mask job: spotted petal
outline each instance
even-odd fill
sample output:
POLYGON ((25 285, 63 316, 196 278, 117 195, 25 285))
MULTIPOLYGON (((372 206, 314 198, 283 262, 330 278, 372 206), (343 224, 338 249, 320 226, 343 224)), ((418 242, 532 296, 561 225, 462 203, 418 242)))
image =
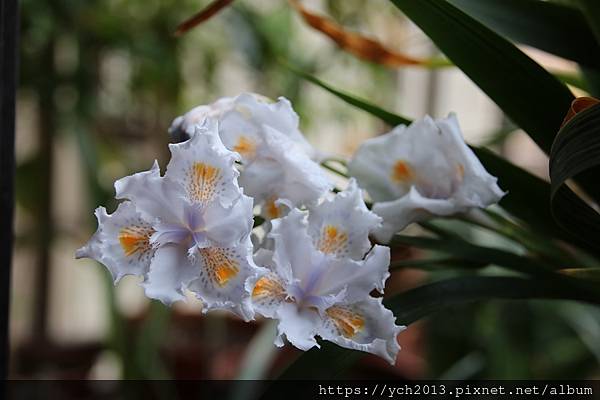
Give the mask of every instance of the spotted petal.
POLYGON ((196 126, 196 134, 189 140, 182 143, 169 145, 172 156, 167 168, 165 177, 177 183, 183 187, 187 199, 192 203, 198 203, 207 204, 213 201, 217 201, 225 207, 229 207, 240 195, 240 190, 237 184, 238 173, 235 167, 235 163, 238 159, 238 155, 226 149, 219 137, 217 124, 215 120, 207 120, 204 125, 196 126))
POLYGON ((154 250, 150 244, 149 240, 154 231, 150 223, 144 219, 131 202, 122 202, 113 214, 108 215, 104 207, 97 208, 95 214, 98 221, 98 229, 88 243, 76 252, 76 258, 92 258, 105 265, 116 283, 125 275, 145 275, 148 271, 151 260, 154 255, 154 250))
POLYGON ((347 189, 335 195, 332 200, 324 200, 320 205, 309 207, 309 232, 316 246, 320 251, 340 257, 349 257, 360 260, 370 248, 371 244, 368 238, 370 232, 381 224, 381 218, 367 209, 361 191, 358 187, 355 180, 351 179, 347 189))
POLYGON ((260 249, 254 255, 255 264, 259 267, 255 276, 247 281, 247 289, 251 294, 252 303, 255 310, 260 314, 269 318, 275 318, 277 309, 285 302, 287 295, 286 290, 289 284, 277 274, 276 269, 273 263, 273 254, 272 250, 260 249))
POLYGON ((196 108, 174 122, 171 128, 172 133, 182 132, 194 136, 199 123, 210 115, 218 119, 219 124, 218 133, 225 146, 230 150, 239 154, 243 167, 239 182, 248 196, 255 197, 255 203, 262 206, 262 213, 269 218, 275 218, 281 216, 268 211, 278 211, 273 205, 278 199, 288 199, 295 207, 315 202, 332 186, 324 173, 313 160, 319 156, 298 129, 298 117, 287 100, 281 97, 276 103, 256 94, 242 94, 234 98, 223 99, 211 105, 196 108))
POLYGON ((406 328, 395 324, 395 318, 392 312, 383 306, 381 298, 368 297, 367 299, 354 303, 334 305, 323 314, 323 321, 317 334, 324 339, 331 341, 343 347, 371 353, 386 359, 391 365, 395 364, 397 354, 400 349, 397 339, 398 334, 406 328))
POLYGON ((190 288, 204 304, 204 312, 216 309, 225 309, 235 313, 247 321, 253 318, 254 314, 251 304, 250 294, 246 288, 246 281, 257 274, 257 268, 252 259, 252 245, 248 235, 242 243, 234 247, 211 247, 200 249, 194 258, 194 268, 198 277, 191 285, 190 288))

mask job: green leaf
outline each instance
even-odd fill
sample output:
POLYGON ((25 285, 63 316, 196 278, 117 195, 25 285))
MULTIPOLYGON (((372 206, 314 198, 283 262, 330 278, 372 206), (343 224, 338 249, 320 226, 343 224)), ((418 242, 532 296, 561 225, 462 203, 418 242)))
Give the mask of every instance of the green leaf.
POLYGON ((426 237, 399 235, 395 235, 390 244, 391 247, 400 244, 412 246, 441 252, 476 263, 489 264, 493 264, 504 267, 510 270, 517 272, 535 276, 541 276, 552 279, 557 276, 552 271, 552 267, 540 261, 517 255, 500 249, 476 245, 461 239, 455 239, 449 238, 439 239, 426 237))
MULTIPOLYGON (((590 37, 595 37, 596 43, 600 43, 600 3, 596 0, 577 0, 577 4, 582 13, 585 17, 593 33, 590 37)), ((588 92, 597 97, 600 97, 600 69, 595 67, 589 67, 582 64, 581 69, 586 82, 589 88, 588 92)), ((594 55, 598 56, 597 51, 594 55)))
POLYGON ((565 84, 573 86, 582 90, 586 92, 591 93, 595 95, 593 92, 594 88, 594 82, 590 82, 590 77, 588 77, 588 73, 591 74, 595 73, 596 70, 590 68, 584 69, 580 72, 571 72, 557 71, 555 70, 552 72, 555 77, 565 84))
POLYGON ((368 112, 384 121, 390 125, 394 126, 402 124, 409 125, 412 121, 403 117, 392 113, 375 106, 357 97, 334 88, 313 76, 294 67, 288 63, 282 62, 284 66, 297 75, 310 82, 322 88, 331 93, 353 106, 368 112))
POLYGON ((532 46, 564 58, 572 60, 586 66, 600 67, 600 47, 594 39, 594 34, 582 13, 579 9, 551 2, 535 0, 448 0, 449 2, 492 29, 516 42, 532 46))
POLYGON ((440 258, 418 259, 411 259, 395 261, 391 263, 389 268, 390 270, 401 269, 418 269, 428 271, 456 269, 475 270, 483 268, 490 264, 487 262, 474 261, 467 259, 455 257, 438 257, 440 258))
POLYGON ((571 102, 574 98, 566 86, 527 56, 511 43, 446 1, 436 0, 390 0, 426 33, 446 56, 481 88, 507 115, 511 120, 526 131, 545 153, 549 153, 553 139, 571 102))
POLYGON ((567 240, 574 239, 566 234, 554 221, 550 207, 550 185, 545 181, 516 166, 485 148, 471 147, 488 172, 498 177, 500 187, 509 192, 503 197, 499 204, 513 215, 535 229, 538 233, 567 240))
POLYGON ((282 62, 283 65, 295 74, 308 81, 324 89, 345 102, 378 118, 389 125, 394 126, 402 124, 408 125, 413 122, 409 119, 398 115, 388 111, 356 96, 343 92, 326 83, 310 74, 293 67, 288 62, 282 62))
MULTIPOLYGON (((558 286, 554 282, 510 277, 493 277, 471 276, 451 279, 424 285, 400 294, 384 302, 386 306, 394 312, 397 324, 408 325, 422 318, 450 307, 459 306, 470 302, 494 299, 555 299, 578 300, 600 305, 600 298, 592 292, 574 289, 568 285, 558 286)), ((322 343, 321 349, 312 349, 301 356, 277 378, 282 380, 297 379, 329 379, 339 377, 365 354, 357 351, 344 349, 330 343, 322 343)))
POLYGON ((569 285, 560 286, 551 281, 506 277, 468 276, 450 279, 425 285, 405 292, 389 300, 386 304, 394 313, 397 318, 397 323, 408 324, 446 308, 470 302, 493 299, 555 299, 576 300, 600 305, 600 297, 591 290, 577 290, 569 285))
POLYGON ((576 114, 559 132, 554 143, 550 157, 551 201, 553 215, 557 222, 568 232, 579 239, 590 251, 600 254, 600 214, 589 205, 574 191, 566 184, 570 179, 577 179, 585 184, 586 194, 596 199, 600 199, 600 187, 597 182, 600 171, 600 104, 596 104, 576 114))

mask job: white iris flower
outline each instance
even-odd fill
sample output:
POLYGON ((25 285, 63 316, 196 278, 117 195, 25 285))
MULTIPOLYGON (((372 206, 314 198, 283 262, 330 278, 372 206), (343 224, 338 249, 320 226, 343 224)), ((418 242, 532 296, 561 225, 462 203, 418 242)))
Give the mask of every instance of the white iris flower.
POLYGON ((143 275, 146 295, 169 304, 175 301, 184 299, 183 290, 190 289, 204 303, 204 312, 213 309, 229 309, 246 320, 253 318, 253 312, 245 285, 247 278, 256 274, 256 267, 252 259, 252 246, 249 235, 253 225, 253 200, 242 192, 237 183, 238 174, 234 163, 240 158, 237 154, 226 149, 218 136, 216 122, 207 121, 204 125, 195 126, 195 135, 188 141, 170 146, 172 156, 164 176, 161 176, 157 162, 150 170, 119 179, 115 184, 116 198, 130 200, 122 202, 111 216, 101 207, 96 210, 99 227, 92 239, 75 256, 92 258, 106 265, 116 281, 127 274, 143 275))
POLYGON ((285 199, 294 206, 312 204, 332 188, 332 184, 324 172, 314 160, 318 158, 317 152, 306 140, 298 128, 299 120, 289 101, 281 96, 276 103, 262 96, 246 93, 232 98, 223 98, 212 104, 199 106, 174 120, 169 131, 174 139, 188 137, 194 135, 194 126, 210 115, 219 119, 219 135, 227 148, 240 154, 242 167, 239 182, 246 194, 254 198, 256 204, 261 206, 261 214, 268 219, 280 218, 286 209, 278 205, 277 200, 285 199))
POLYGON ((331 210, 332 203, 344 208, 351 203, 357 189, 353 186, 350 191, 324 206, 320 215, 311 219, 306 213, 294 208, 287 216, 273 221, 273 228, 270 234, 274 241, 274 250, 260 249, 255 256, 255 261, 264 268, 249 285, 255 310, 266 317, 278 319, 278 336, 275 343, 282 346, 284 337, 299 349, 306 350, 318 345, 315 336, 331 341, 341 346, 377 354, 394 364, 399 348, 396 335, 405 327, 396 326, 392 312, 384 308, 380 299, 369 296, 372 290, 383 292, 385 281, 389 275, 390 252, 388 247, 375 245, 362 259, 355 260, 347 256, 362 253, 364 238, 354 237, 347 231, 352 221, 359 221, 366 236, 368 226, 378 222, 378 218, 365 213, 357 207, 359 216, 348 215, 355 207, 331 210), (346 246, 353 239, 357 247, 356 254, 346 246), (336 235, 330 235, 329 227, 333 227, 336 235), (316 233, 316 237, 311 237, 310 232, 316 233), (347 218, 349 222, 345 223, 341 218, 347 218))
POLYGON ((349 174, 357 178, 360 185, 367 190, 374 202, 373 211, 383 218, 383 226, 374 232, 375 238, 386 244, 396 232, 400 231, 411 223, 421 221, 434 216, 447 216, 468 211, 473 208, 484 208, 497 202, 506 194, 497 186, 497 178, 488 173, 473 152, 464 141, 456 116, 451 113, 448 118, 435 120, 427 116, 420 120, 414 122, 409 126, 400 125, 388 133, 366 141, 360 147, 349 164, 349 174))

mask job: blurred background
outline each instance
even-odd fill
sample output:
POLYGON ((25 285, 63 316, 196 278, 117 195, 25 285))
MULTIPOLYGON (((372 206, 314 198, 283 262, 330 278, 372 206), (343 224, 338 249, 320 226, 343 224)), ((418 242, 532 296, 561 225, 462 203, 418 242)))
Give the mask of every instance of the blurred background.
MULTIPOLYGON (((367 138, 387 131, 389 127, 298 77, 281 64, 281 59, 335 86, 411 118, 457 114, 468 143, 490 146, 517 164, 544 178, 547 174, 547 159, 525 135, 512 127, 497 107, 456 68, 390 68, 363 61, 339 49, 330 39, 308 26, 285 0, 239 0, 206 23, 179 38, 173 35, 177 25, 208 4, 207 0, 22 0, 20 89, 18 94, 16 239, 13 272, 11 322, 11 378, 89 378, 93 379, 152 378, 223 379, 273 377, 299 354, 289 346, 277 350, 272 344, 274 325, 260 320, 247 325, 226 314, 200 315, 201 304, 193 300, 169 308, 145 298, 137 277, 126 277, 114 288, 106 268, 89 260, 74 260, 74 253, 96 229, 93 209, 102 204, 111 212, 116 207, 112 183, 120 177, 149 168, 156 157, 164 168, 168 159, 167 130, 172 120, 192 107, 246 91, 290 99, 301 118, 301 130, 318 149, 347 158, 367 138)), ((600 318, 598 311, 584 305, 565 302, 512 302, 492 301, 449 310, 413 325, 398 337, 403 348, 394 367, 375 357, 367 356, 348 373, 353 377, 426 378, 466 379, 471 378, 600 378, 600 318)), ((373 37, 391 49, 417 57, 439 57, 435 45, 386 0, 314 1, 302 2, 310 10, 329 16, 346 28, 373 37)), ((445 271, 427 272, 406 269, 395 273, 388 283, 387 296, 449 274, 445 271)), ((527 48, 529 54, 552 71, 576 73, 573 63, 527 48)), ((418 257, 414 249, 397 249, 395 257, 418 257)), ((477 240, 491 240, 478 231, 463 231, 477 240)))

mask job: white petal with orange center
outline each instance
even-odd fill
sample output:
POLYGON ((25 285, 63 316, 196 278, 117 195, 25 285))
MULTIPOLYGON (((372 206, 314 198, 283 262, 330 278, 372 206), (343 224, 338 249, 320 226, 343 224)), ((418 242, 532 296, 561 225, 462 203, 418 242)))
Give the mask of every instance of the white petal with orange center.
POLYGON ((98 228, 91 240, 76 253, 76 258, 92 258, 104 264, 110 272, 116 283, 125 275, 143 275, 147 273, 151 260, 154 255, 154 250, 150 244, 149 240, 154 231, 150 223, 144 219, 131 202, 122 202, 114 213, 109 215, 103 207, 99 207, 96 211, 96 216, 98 220, 98 228))
POLYGON ((370 297, 359 302, 336 305, 327 310, 324 316, 324 322, 320 326, 318 335, 343 347, 371 353, 386 359, 390 364, 394 365, 400 348, 397 337, 406 327, 396 325, 393 313, 382 305, 382 299, 370 297))
POLYGON ((368 234, 381 225, 381 218, 374 213, 367 209, 360 189, 357 185, 355 180, 351 178, 348 188, 338 193, 331 199, 326 199, 318 205, 309 207, 309 232, 314 241, 317 248, 326 253, 334 254, 339 257, 350 257, 357 260, 362 259, 371 246, 368 234))
POLYGON ((240 196, 240 190, 237 184, 238 173, 235 167, 235 162, 240 158, 237 154, 226 149, 218 135, 218 127, 215 120, 207 120, 204 125, 196 127, 197 133, 189 140, 182 143, 169 145, 172 156, 164 176, 178 183, 184 188, 186 198, 192 203, 209 203, 215 200, 227 208, 240 196))
POLYGON ((246 287, 247 280, 255 275, 257 268, 252 259, 252 245, 248 236, 239 245, 232 247, 212 247, 200 249, 193 261, 193 265, 198 277, 188 286, 204 304, 203 312, 215 309, 222 309, 231 311, 247 321, 253 319, 254 313, 251 303, 250 294, 246 287))
POLYGON ((402 125, 395 128, 387 134, 368 140, 361 145, 349 164, 349 171, 368 192, 374 202, 373 211, 384 218, 384 227, 378 231, 378 240, 387 241, 394 233, 403 229, 409 224, 435 215, 446 216, 465 212, 472 208, 484 208, 497 202, 506 194, 497 186, 497 179, 488 173, 472 151, 464 141, 455 115, 451 114, 448 118, 435 120, 429 117, 416 121, 407 127, 402 125))

